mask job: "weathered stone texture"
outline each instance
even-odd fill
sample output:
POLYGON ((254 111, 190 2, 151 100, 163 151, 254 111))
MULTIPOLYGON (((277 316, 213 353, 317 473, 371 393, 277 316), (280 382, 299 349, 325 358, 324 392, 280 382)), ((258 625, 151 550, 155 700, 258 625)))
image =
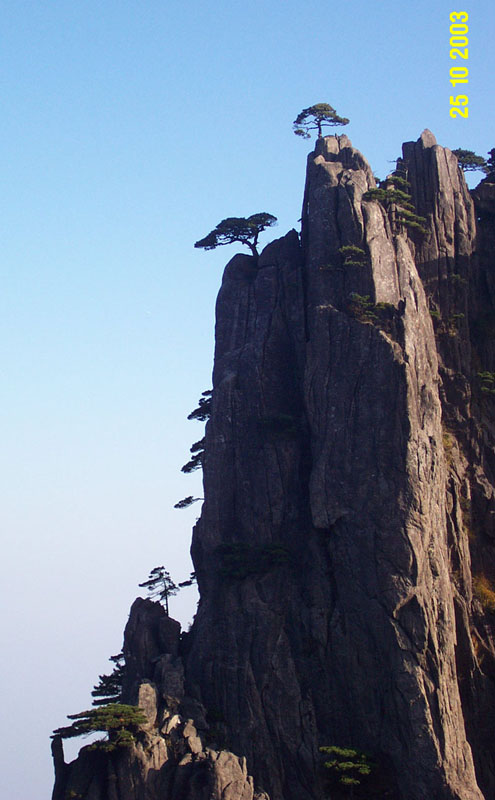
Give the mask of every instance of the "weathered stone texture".
POLYGON ((426 218, 426 234, 406 230, 382 204, 362 196, 376 185, 370 167, 346 136, 320 138, 308 160, 300 238, 294 230, 267 246, 259 258, 237 254, 226 267, 216 309, 216 342, 211 419, 207 423, 204 468, 205 502, 193 535, 192 552, 201 598, 192 630, 179 641, 178 626, 150 601, 135 601, 125 633, 126 702, 139 702, 148 717, 141 744, 112 758, 84 751, 76 762, 66 766, 55 741, 56 800, 71 786, 86 800, 321 800, 325 793, 319 746, 335 744, 370 751, 381 766, 379 800, 487 800, 495 796, 493 720, 495 716, 495 619, 478 589, 481 576, 495 585, 495 403, 477 373, 495 370, 494 191, 489 177, 470 195, 454 156, 425 131, 416 143, 406 143, 397 168, 410 183, 416 212, 426 218), (341 247, 360 247, 364 255, 346 266, 341 247))
MULTIPOLYGON (((236 257, 227 268, 217 307, 217 340, 212 417, 208 425, 204 509, 194 534, 193 553, 203 593, 186 672, 190 690, 224 715, 233 749, 246 755, 255 776, 276 800, 319 796, 317 745, 335 743, 371 749, 395 764, 401 798, 481 798, 465 729, 457 678, 454 597, 458 592, 451 578, 446 506, 448 466, 445 462, 436 340, 425 292, 415 262, 416 244, 404 234, 393 234, 387 214, 376 201, 362 201, 362 194, 376 185, 368 164, 345 137, 326 137, 309 158, 303 213, 302 253, 286 239, 273 244, 261 258, 258 273, 248 273, 246 257, 236 257), (276 542, 286 547, 291 559, 268 573, 228 580, 222 572, 221 543, 267 544, 276 542), (394 335, 350 314, 349 303, 352 292, 393 306, 394 335), (352 243, 366 252, 366 263, 344 269, 338 249, 352 243), (295 423, 277 436, 267 433, 264 418, 289 415, 295 423)), ((430 214, 430 233, 453 260, 471 257, 474 216, 471 202, 452 156, 435 146, 432 134, 424 134, 414 152, 417 174, 425 174, 445 200, 430 214)), ((442 279, 440 255, 431 246, 422 257, 435 262, 436 287, 442 279)), ((469 563, 465 535, 461 546, 469 563)))
POLYGON ((142 727, 133 746, 106 752, 84 747, 75 761, 65 764, 61 737, 55 737, 52 746, 56 777, 52 800, 168 800, 270 800, 263 795, 255 792, 253 779, 248 773, 245 760, 227 751, 215 750, 205 745, 195 721, 183 715, 192 708, 196 710, 199 722, 206 730, 209 726, 204 721, 204 710, 197 701, 190 699, 184 702, 182 681, 175 681, 179 691, 174 697, 170 676, 172 663, 183 674, 182 663, 177 655, 180 625, 166 615, 160 604, 138 598, 132 607, 124 638, 124 652, 133 672, 130 694, 122 700, 138 704, 144 711, 148 721, 142 727), (169 666, 164 673, 163 663, 169 666), (140 667, 145 674, 137 674, 140 667))

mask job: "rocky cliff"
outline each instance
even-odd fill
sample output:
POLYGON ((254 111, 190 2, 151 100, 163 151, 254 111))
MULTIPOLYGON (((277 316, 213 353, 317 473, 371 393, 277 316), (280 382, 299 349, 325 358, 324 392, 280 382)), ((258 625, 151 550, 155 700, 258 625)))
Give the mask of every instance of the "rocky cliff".
POLYGON ((320 747, 334 744, 370 752, 376 773, 366 796, 407 800, 487 800, 495 796, 493 720, 495 716, 495 501, 494 496, 495 346, 494 184, 486 180, 470 195, 455 157, 426 130, 417 142, 405 144, 394 175, 378 191, 370 167, 346 136, 320 138, 308 160, 301 237, 294 231, 267 246, 259 258, 239 254, 227 265, 218 299, 211 417, 207 425, 204 467, 205 503, 193 536, 192 552, 201 598, 192 630, 180 638, 173 622, 151 601, 136 601, 126 630, 124 651, 127 669, 123 700, 145 708, 149 722, 132 748, 111 755, 85 750, 71 766, 64 763, 59 740, 53 740, 57 778, 53 800, 79 797, 89 800, 199 800, 204 797, 249 800, 266 792, 272 800, 318 800, 328 794, 320 747))

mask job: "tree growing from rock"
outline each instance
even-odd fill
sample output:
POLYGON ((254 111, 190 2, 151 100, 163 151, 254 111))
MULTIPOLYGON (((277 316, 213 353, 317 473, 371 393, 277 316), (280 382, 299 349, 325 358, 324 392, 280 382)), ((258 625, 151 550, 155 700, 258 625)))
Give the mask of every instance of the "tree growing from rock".
POLYGON ((186 508, 199 501, 202 498, 196 498, 191 495, 186 497, 174 504, 174 508, 178 509, 182 509, 186 508))
POLYGON ((260 233, 266 229, 276 224, 277 218, 270 214, 263 212, 252 215, 247 218, 240 217, 240 218, 233 217, 224 219, 205 237, 195 243, 194 247, 210 250, 220 246, 226 245, 238 242, 249 247, 254 257, 258 258, 257 244, 260 233))
POLYGON ((110 675, 100 675, 98 684, 94 686, 91 695, 95 698, 92 705, 97 706, 119 702, 121 698, 122 690, 122 684, 125 671, 125 665, 123 652, 113 656, 108 659, 114 663, 114 669, 110 675))
POLYGON ((189 462, 186 463, 180 470, 185 473, 190 473, 202 467, 204 455, 205 441, 205 436, 202 439, 192 445, 190 449, 192 456, 189 462))
POLYGON ((402 226, 425 235, 427 231, 425 227, 427 219, 416 214, 411 195, 408 190, 410 186, 409 182, 397 174, 391 174, 381 181, 378 188, 368 190, 362 196, 362 201, 374 200, 379 202, 387 210, 394 232, 399 232, 402 226))
POLYGON ((495 179, 495 148, 492 148, 488 153, 488 158, 484 167, 483 170, 490 178, 490 182, 493 182, 495 179))
MULTIPOLYGON (((192 455, 191 459, 181 468, 181 471, 187 474, 197 470, 202 467, 204 457, 205 441, 205 436, 202 439, 196 442, 191 446, 190 451, 192 455)), ((212 390, 208 390, 204 392, 200 398, 198 407, 191 412, 186 419, 190 420, 196 420, 204 422, 208 420, 211 414, 212 390)), ((189 506, 199 498, 188 496, 174 506, 176 508, 184 508, 189 506)))
POLYGON ((365 266, 367 262, 366 252, 360 247, 355 245, 347 245, 340 247, 338 251, 342 258, 343 266, 347 267, 356 266, 365 266))
POLYGON ((353 748, 346 748, 334 746, 324 746, 319 748, 320 752, 326 756, 330 756, 330 760, 325 760, 323 765, 327 773, 329 780, 330 786, 334 788, 338 787, 346 790, 350 798, 354 797, 354 793, 371 774, 374 765, 366 754, 353 748))
POLYGON ((157 598, 160 602, 164 603, 165 611, 168 617, 169 611, 168 598, 177 594, 178 588, 171 578, 170 575, 163 566, 153 568, 150 572, 148 580, 138 585, 141 587, 147 588, 150 598, 157 598))
POLYGON ((479 156, 470 150, 461 149, 457 149, 452 151, 455 156, 457 157, 459 166, 464 172, 471 171, 484 170, 487 165, 486 161, 483 157, 479 156))
POLYGON ((188 420, 196 419, 199 421, 207 421, 211 414, 212 390, 205 390, 199 400, 198 407, 191 412, 187 417, 188 420))
POLYGON ((129 747, 135 742, 140 726, 146 724, 148 720, 139 707, 116 703, 112 703, 107 705, 68 716, 73 721, 72 725, 55 729, 52 737, 72 738, 100 731, 107 734, 106 738, 93 743, 89 748, 110 751, 123 747, 129 747))
POLYGON ((188 587, 196 583, 197 583, 197 576, 195 571, 191 572, 189 577, 186 581, 179 582, 178 586, 181 588, 188 587))
POLYGON ((343 126, 349 124, 349 119, 339 116, 333 107, 326 103, 319 103, 301 111, 293 122, 294 130, 295 134, 304 138, 310 138, 312 130, 316 130, 319 138, 323 136, 322 131, 323 127, 343 126))

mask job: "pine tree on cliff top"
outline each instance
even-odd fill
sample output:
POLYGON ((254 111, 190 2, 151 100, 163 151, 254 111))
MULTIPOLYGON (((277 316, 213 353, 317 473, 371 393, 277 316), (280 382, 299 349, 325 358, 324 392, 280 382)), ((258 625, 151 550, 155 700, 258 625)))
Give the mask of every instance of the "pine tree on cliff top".
POLYGON ((319 103, 301 111, 294 121, 294 133, 304 138, 310 138, 310 131, 317 130, 319 138, 323 137, 322 128, 330 126, 341 126, 349 124, 349 119, 338 115, 333 107, 326 103, 319 103))
POLYGON ((223 220, 205 237, 195 243, 194 247, 209 250, 214 249, 219 246, 230 244, 236 242, 243 244, 250 248, 253 256, 258 257, 257 245, 259 234, 268 227, 274 226, 277 222, 277 218, 269 213, 261 212, 246 218, 227 218, 223 220))
POLYGON ((148 580, 138 585, 147 588, 150 594, 150 598, 157 598, 164 603, 167 616, 169 615, 169 611, 168 598, 177 594, 178 588, 171 578, 169 573, 165 570, 163 566, 153 568, 150 572, 148 580))

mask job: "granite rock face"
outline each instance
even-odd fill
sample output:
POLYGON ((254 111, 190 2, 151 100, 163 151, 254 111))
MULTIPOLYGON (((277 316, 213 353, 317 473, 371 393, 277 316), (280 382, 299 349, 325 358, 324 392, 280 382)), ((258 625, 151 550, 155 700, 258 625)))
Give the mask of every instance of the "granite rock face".
POLYGON ((470 196, 453 153, 437 145, 431 133, 425 132, 418 142, 404 144, 403 157, 419 213, 427 217, 428 234, 414 243, 415 260, 432 310, 439 364, 444 446, 448 471, 446 493, 447 527, 451 580, 454 592, 457 673, 467 734, 472 747, 478 780, 486 797, 495 796, 495 768, 492 720, 495 716, 495 595, 484 592, 483 586, 495 587, 495 482, 494 395, 483 377, 495 370, 495 294, 494 290, 495 198, 493 175, 483 180, 470 196))
MULTIPOLYGON (((320 138, 308 161, 301 244, 293 232, 265 249, 255 271, 245 256, 236 256, 227 267, 218 300, 213 406, 206 437, 205 504, 194 534, 192 552, 200 583, 201 600, 186 668, 188 690, 224 715, 231 748, 246 755, 256 780, 276 799, 322 797, 318 746, 335 744, 362 748, 393 767, 389 795, 411 800, 483 797, 493 791, 492 749, 474 730, 481 716, 475 701, 491 698, 494 677, 484 674, 475 650, 481 647, 488 667, 490 642, 485 632, 475 634, 484 645, 473 643, 471 630, 474 618, 470 554, 475 548, 462 518, 467 462, 448 423, 450 407, 467 429, 474 426, 464 399, 473 379, 471 336, 467 317, 455 317, 471 302, 463 277, 475 268, 476 213, 455 157, 425 131, 418 143, 406 145, 398 168, 409 182, 417 213, 426 217, 427 235, 398 226, 385 206, 365 194, 376 185, 369 165, 345 136, 320 138), (261 564, 243 577, 232 568, 237 552, 261 564), (360 247, 365 257, 346 266, 341 247, 360 247), (447 333, 436 331, 430 311, 440 309, 447 333), (471 747, 479 745, 476 774, 471 747), (269 560, 274 547, 285 556, 269 560)), ((492 491, 491 475, 477 475, 487 497, 492 491)))
POLYGON ((52 746, 56 777, 52 800, 166 800, 268 800, 263 794, 255 793, 253 779, 247 772, 246 759, 225 750, 216 750, 207 744, 209 726, 204 719, 205 711, 197 701, 184 697, 182 660, 178 659, 180 624, 166 615, 160 604, 138 598, 133 605, 124 635, 127 681, 122 698, 122 703, 138 705, 144 712, 148 722, 141 726, 133 745, 110 752, 88 746, 82 748, 77 759, 69 764, 65 763, 62 742, 59 736, 54 738, 52 746))
POLYGON ((71 788, 85 800, 201 800, 208 797, 230 800, 321 800, 328 795, 320 747, 332 744, 370 752, 377 766, 367 800, 487 800, 495 796, 495 399, 495 191, 489 177, 470 195, 455 157, 426 130, 417 142, 405 143, 396 173, 409 183, 415 212, 425 219, 425 232, 405 223, 397 208, 380 200, 370 166, 345 135, 319 139, 308 163, 300 237, 294 230, 266 247, 259 257, 236 255, 226 267, 216 309, 216 342, 211 416, 206 431, 203 510, 193 534, 192 552, 201 598, 192 630, 180 639, 176 624, 150 601, 135 601, 125 635, 126 676, 122 701, 142 706, 149 721, 135 747, 112 757, 85 751, 71 765, 64 764, 60 741, 53 742, 57 776, 54 800, 71 788))

